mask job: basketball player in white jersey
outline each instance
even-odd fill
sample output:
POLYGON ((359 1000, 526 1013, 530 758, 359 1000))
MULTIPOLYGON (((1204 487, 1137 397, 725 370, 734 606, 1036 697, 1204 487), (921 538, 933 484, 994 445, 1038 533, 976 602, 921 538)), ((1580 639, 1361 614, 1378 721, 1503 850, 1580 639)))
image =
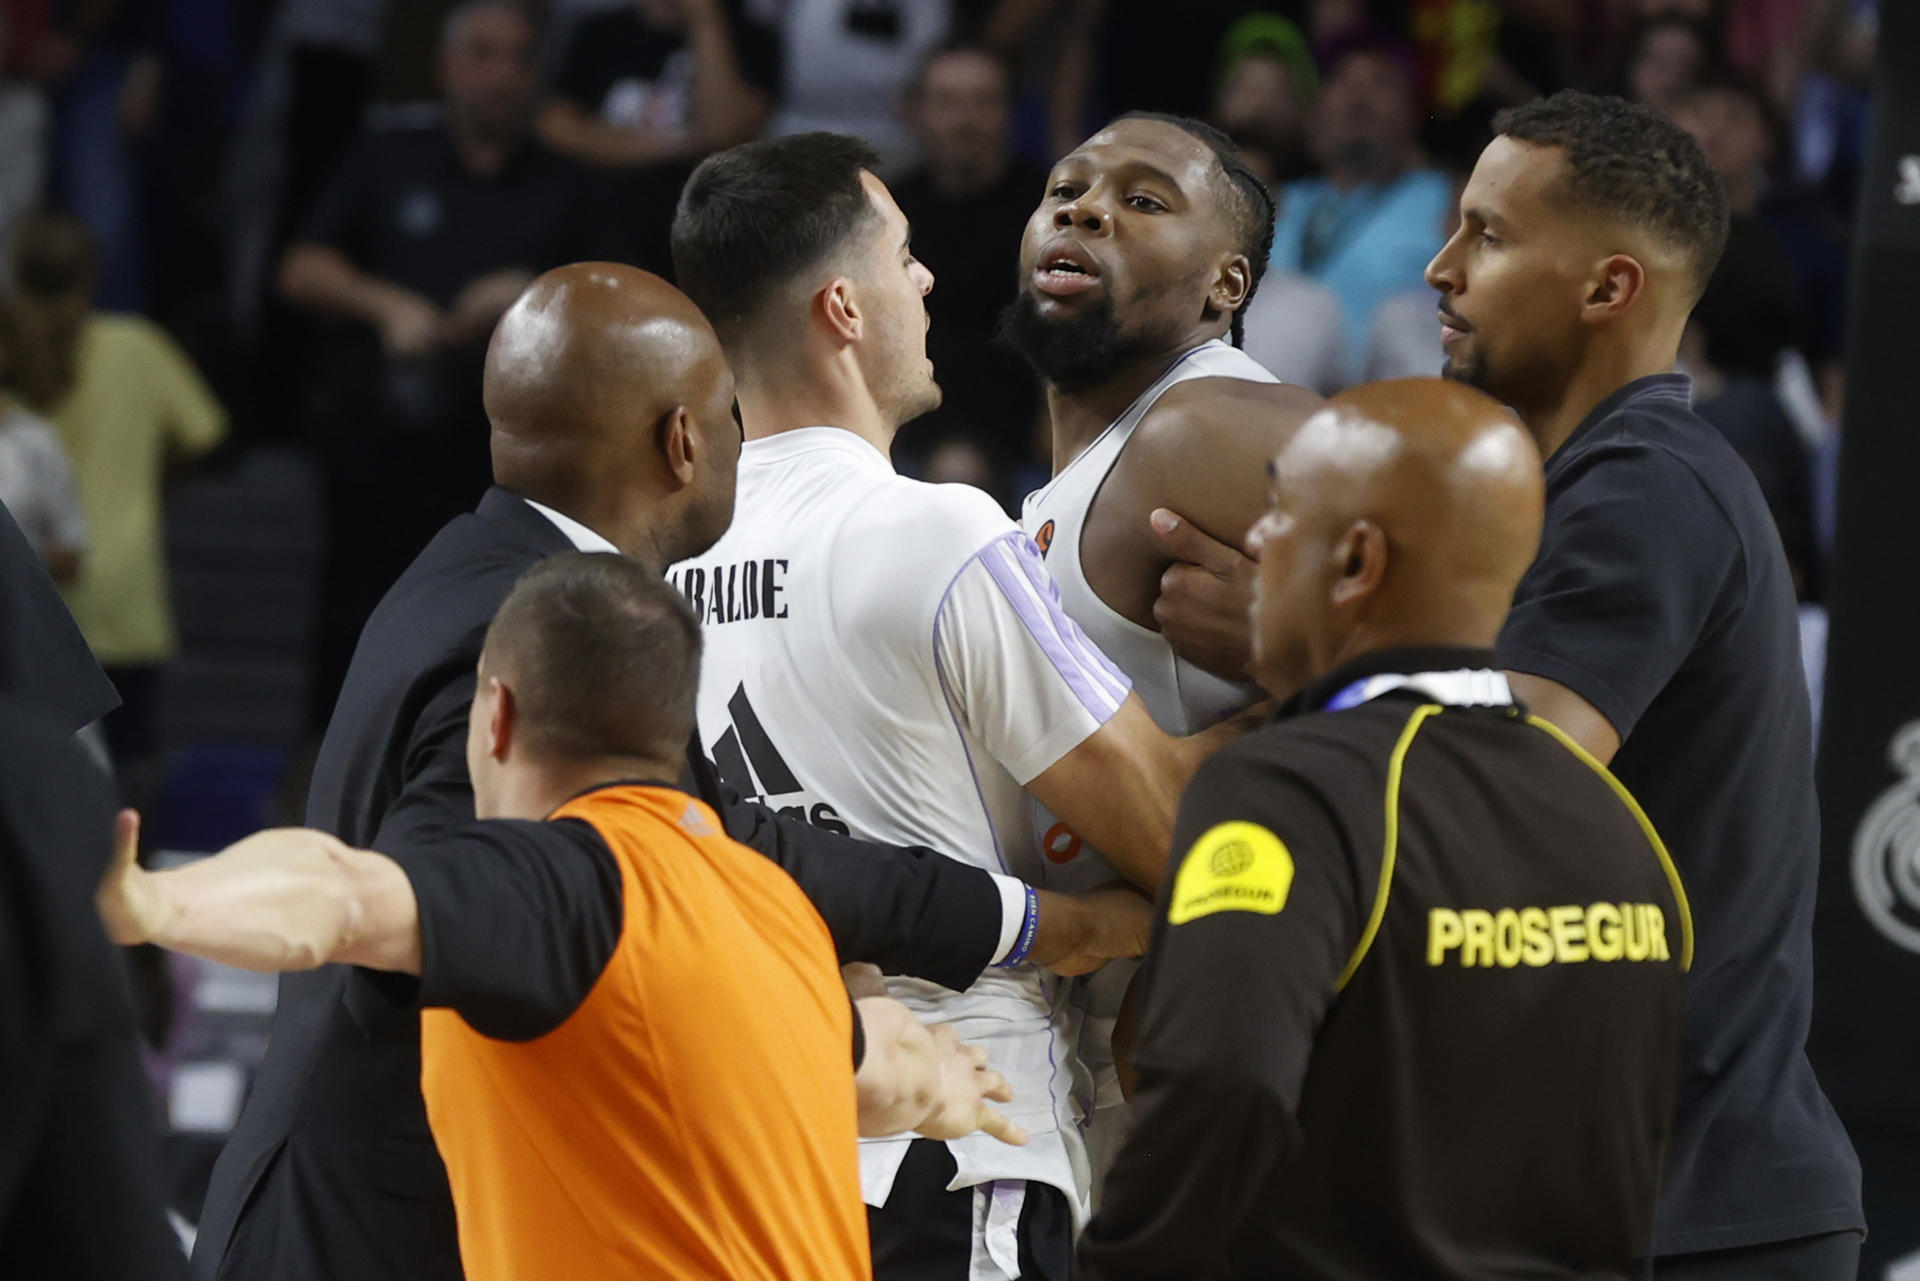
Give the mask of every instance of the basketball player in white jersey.
MULTIPOLYGON (((1322 401, 1310 391, 1284 385, 1238 348, 1240 316, 1263 274, 1272 234, 1273 202, 1227 138, 1198 121, 1140 113, 1117 119, 1056 164, 1020 247, 1020 292, 1002 319, 1003 332, 1045 381, 1053 447, 1053 479, 1026 500, 1022 523, 1043 550, 1067 612, 1124 673, 1161 728, 1179 736, 1203 729, 1261 697, 1243 672, 1216 675, 1176 656, 1157 628, 1153 606, 1171 558, 1155 539, 1149 516, 1167 507, 1235 546, 1264 511, 1267 461, 1322 401)), ((1098 1083, 1098 1111, 1087 1135, 1097 1169, 1120 1139, 1121 1095, 1108 1044, 1133 964, 1101 969, 1075 995, 1089 1016, 1080 1048, 1098 1083)), ((1115 869, 1094 838, 1069 820, 1044 811, 1039 817, 1049 888, 1084 888, 1114 879, 1115 869)))
MULTIPOLYGON (((960 485, 925 485, 896 475, 887 457, 896 430, 940 400, 924 345, 931 274, 911 256, 906 220, 872 169, 878 158, 859 140, 817 133, 747 144, 706 160, 687 183, 673 229, 678 282, 711 318, 736 373, 744 433, 734 525, 717 546, 669 574, 705 622, 706 650, 698 709, 701 737, 737 785, 819 825, 926 844, 996 871, 1034 879, 1041 861, 1025 787, 1144 877, 1165 860, 1176 797, 1211 742, 1163 734, 1119 673, 1066 616, 1034 546, 986 494, 960 485)), ((1086 1216, 1089 1173, 1073 1107, 1073 1017, 1054 981, 1024 963, 1024 936, 990 974, 958 997, 916 980, 890 980, 889 990, 929 1022, 950 1021, 963 1039, 983 1045, 1015 1091, 1007 1114, 1031 1133, 1029 1145, 881 1140, 862 1145, 862 1172, 878 1281, 985 1281, 1068 1277, 1071 1229, 1086 1216)))

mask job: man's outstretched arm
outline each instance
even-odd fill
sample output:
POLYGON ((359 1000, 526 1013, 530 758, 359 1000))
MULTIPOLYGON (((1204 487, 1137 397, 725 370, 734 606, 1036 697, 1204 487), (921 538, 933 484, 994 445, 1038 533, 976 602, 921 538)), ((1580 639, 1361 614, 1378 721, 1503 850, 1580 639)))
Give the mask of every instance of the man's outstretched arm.
POLYGON ((311 969, 334 961, 418 976, 422 967, 418 904, 411 884, 397 863, 377 852, 355 849, 327 834, 307 828, 272 829, 248 837, 216 855, 181 868, 155 872, 137 866, 138 814, 122 810, 116 824, 116 858, 99 890, 96 902, 110 938, 122 945, 148 943, 243 969, 270 972, 311 969))
MULTIPOLYGON (((965 990, 1014 943, 1024 928, 1024 890, 1010 903, 998 877, 925 848, 884 845, 819 828, 746 800, 697 751, 689 754, 688 789, 714 805, 731 837, 767 856, 791 875, 826 922, 841 963, 870 963, 887 972, 925 979, 955 990, 965 990)), ((1090 972, 1108 959, 1135 958, 1144 952, 1151 925, 1150 904, 1111 891, 1069 895, 1038 891, 1034 939, 1028 957, 1034 963, 1068 975, 1090 972)))

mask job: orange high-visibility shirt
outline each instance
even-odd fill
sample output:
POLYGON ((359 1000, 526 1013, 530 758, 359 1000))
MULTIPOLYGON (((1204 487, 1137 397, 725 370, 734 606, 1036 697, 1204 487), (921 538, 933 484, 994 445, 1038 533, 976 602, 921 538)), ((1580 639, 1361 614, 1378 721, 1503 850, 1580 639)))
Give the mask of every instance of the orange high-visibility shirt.
POLYGON ((851 1011, 827 928, 795 883, 777 865, 727 837, 712 809, 669 787, 622 785, 587 793, 550 816, 584 820, 600 834, 619 865, 625 906, 620 942, 585 1001, 555 1031, 526 1042, 491 1040, 448 1009, 422 1014, 423 1087, 431 1126, 453 1187, 463 1265, 469 1281, 589 1281, 670 1278, 680 1281, 867 1281, 871 1269, 859 1183, 851 1011))

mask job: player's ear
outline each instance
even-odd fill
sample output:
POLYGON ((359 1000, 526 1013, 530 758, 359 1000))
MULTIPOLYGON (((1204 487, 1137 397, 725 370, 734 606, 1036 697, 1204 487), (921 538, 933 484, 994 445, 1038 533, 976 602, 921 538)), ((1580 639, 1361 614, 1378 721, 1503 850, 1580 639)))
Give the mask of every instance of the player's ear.
POLYGON ((1236 312, 1245 303, 1252 288, 1253 277, 1251 264, 1245 255, 1236 253, 1227 257, 1218 270, 1208 298, 1209 307, 1216 312, 1236 312))
POLYGON ((1612 254, 1599 263, 1588 285, 1583 304, 1583 316, 1590 321, 1612 319, 1624 313, 1645 289, 1647 282, 1646 269, 1636 258, 1625 254, 1612 254))
POLYGON ((700 445, 690 411, 682 405, 675 407, 662 418, 658 431, 658 444, 664 465, 681 488, 692 483, 696 475, 700 445))
POLYGON ((862 335, 863 319, 860 307, 855 298, 852 282, 844 277, 836 277, 814 295, 814 307, 831 334, 842 343, 856 343, 862 335))
POLYGON ((505 759, 518 732, 517 705, 512 689, 497 676, 486 678, 491 708, 486 731, 485 747, 488 756, 496 761, 505 759))
POLYGON ((1357 604, 1377 593, 1386 573, 1389 550, 1384 530, 1370 520, 1354 521, 1335 543, 1332 554, 1336 571, 1330 599, 1336 608, 1346 608, 1357 604))

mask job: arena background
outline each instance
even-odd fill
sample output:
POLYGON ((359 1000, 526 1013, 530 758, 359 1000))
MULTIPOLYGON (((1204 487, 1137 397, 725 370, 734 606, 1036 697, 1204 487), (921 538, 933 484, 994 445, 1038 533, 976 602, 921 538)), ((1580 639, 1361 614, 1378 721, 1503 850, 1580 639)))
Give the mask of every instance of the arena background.
MULTIPOLYGON (((902 439, 904 467, 981 485, 1010 505, 1045 472, 1036 450, 1034 386, 1018 361, 992 345, 993 317, 1012 290, 1014 242, 1051 159, 1112 113, 1148 108, 1207 116, 1241 141, 1298 212, 1328 171, 1404 183, 1410 204, 1385 277, 1361 279, 1330 249, 1276 262, 1248 328, 1250 349, 1282 375, 1328 392, 1361 379, 1438 370, 1432 297, 1418 275, 1497 107, 1564 86, 1625 93, 1667 108, 1698 134, 1736 193, 1736 236, 1687 350, 1706 414, 1754 464, 1800 578, 1810 687, 1819 710, 1825 836, 1814 1058, 1863 1155, 1870 1222, 1864 1277, 1920 1281, 1920 688, 1913 478, 1920 470, 1909 388, 1920 272, 1920 6, 1906 0, 622 0, 548 0, 526 122, 562 150, 594 151, 550 118, 557 103, 610 127, 674 131, 687 110, 682 6, 726 13, 740 70, 769 108, 737 129, 844 128, 874 139, 936 276, 931 344, 949 404, 902 439), (609 14, 638 14, 658 39, 595 40, 609 14), (933 77, 928 56, 954 40, 979 47, 933 77)), ((125 796, 146 811, 153 857, 166 862, 299 815, 313 748, 363 615, 446 509, 471 504, 485 457, 473 335, 394 355, 363 325, 320 314, 280 278, 286 250, 320 232, 364 136, 435 127, 436 46, 451 0, 0 0, 0 234, 10 239, 41 208, 70 212, 93 237, 97 311, 140 316, 205 379, 219 432, 169 436, 150 366, 121 374, 107 409, 69 413, 43 395, 54 372, 15 312, 23 282, 2 262, 8 305, 0 336, 0 497, 60 515, 19 444, 49 415, 76 478, 88 556, 164 551, 149 585, 178 624, 127 642, 136 596, 69 578, 69 599, 129 704, 105 726, 125 796), (396 455, 366 434, 370 411, 421 428, 396 455)), ((192 962, 138 957, 156 1101, 169 1129, 169 1199, 189 1231, 211 1163, 263 1050, 273 982, 192 962)), ((677 185, 703 144, 682 138, 667 156, 585 166, 576 243, 665 272, 661 234, 677 185)), ((455 205, 409 205, 426 241, 471 234, 455 205)), ((47 532, 42 549, 60 566, 61 536, 47 532)))

